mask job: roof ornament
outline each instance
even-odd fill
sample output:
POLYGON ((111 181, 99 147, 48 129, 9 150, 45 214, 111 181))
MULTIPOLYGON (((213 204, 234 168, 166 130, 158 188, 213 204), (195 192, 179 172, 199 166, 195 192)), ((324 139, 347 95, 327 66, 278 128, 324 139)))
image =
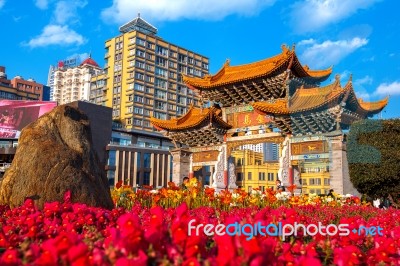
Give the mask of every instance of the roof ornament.
POLYGON ((281 48, 284 53, 288 52, 288 48, 287 48, 286 44, 282 44, 281 47, 281 48))
POLYGON ((295 46, 296 46, 294 42, 292 45, 292 51, 295 51, 295 46))
POLYGON ((350 74, 349 79, 349 81, 347 82, 352 83, 352 78, 353 80, 352 74, 350 74))
POLYGON ((336 74, 335 77, 335 81, 340 83, 340 74, 336 74))
POLYGON ((138 18, 140 18, 140 12, 138 12, 138 18))
POLYGON ((230 59, 226 59, 224 66, 230 66, 230 59))

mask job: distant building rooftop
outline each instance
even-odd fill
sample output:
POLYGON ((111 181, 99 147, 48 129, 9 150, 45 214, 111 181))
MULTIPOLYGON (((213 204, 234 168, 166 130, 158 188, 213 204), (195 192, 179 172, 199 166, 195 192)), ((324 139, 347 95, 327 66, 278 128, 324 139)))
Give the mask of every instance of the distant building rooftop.
POLYGON ((158 30, 153 26, 141 18, 140 17, 140 13, 139 13, 137 18, 136 18, 125 24, 120 27, 119 30, 121 33, 125 33, 136 30, 137 31, 139 31, 149 35, 156 35, 158 30))

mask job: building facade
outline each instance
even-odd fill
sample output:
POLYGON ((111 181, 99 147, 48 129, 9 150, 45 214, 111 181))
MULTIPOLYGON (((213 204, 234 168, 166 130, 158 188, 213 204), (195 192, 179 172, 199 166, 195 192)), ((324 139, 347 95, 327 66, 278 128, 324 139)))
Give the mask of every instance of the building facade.
POLYGON ((54 92, 54 88, 55 84, 54 82, 55 70, 56 72, 59 68, 63 68, 65 69, 79 66, 79 65, 81 61, 79 56, 75 56, 77 57, 69 58, 64 60, 60 60, 56 65, 50 65, 49 70, 48 76, 47 85, 50 89, 50 99, 52 100, 54 96, 53 97, 54 92))
POLYGON ((129 185, 134 187, 146 185, 156 187, 166 186, 168 182, 172 180, 172 157, 169 151, 173 145, 168 139, 157 133, 134 131, 135 132, 123 130, 114 130, 112 134, 112 139, 110 143, 107 147, 108 155, 108 161, 106 167, 107 175, 111 187, 120 181, 124 184, 129 185))
POLYGON ((39 101, 44 100, 48 100, 49 92, 49 87, 39 83, 36 83, 33 79, 25 80, 21 77, 17 76, 11 80, 7 79, 6 69, 4 66, 0 66, 0 99, 15 100, 37 100, 39 101))
POLYGON ((208 58, 197 53, 170 43, 157 36, 157 29, 139 17, 120 27, 120 35, 110 39, 105 42, 106 53, 105 58, 106 63, 104 76, 92 78, 92 89, 90 101, 98 103, 102 101, 103 105, 113 108, 113 119, 121 121, 125 128, 149 131, 155 131, 148 120, 152 116, 162 119, 166 119, 182 115, 187 111, 190 105, 200 106, 199 98, 192 90, 188 90, 182 79, 182 74, 198 77, 203 77, 208 74, 208 58), (100 83, 101 78, 106 79, 100 83))
POLYGON ((276 180, 278 179, 279 163, 278 161, 272 162, 263 162, 263 154, 261 153, 250 150, 236 150, 231 153, 231 155, 234 159, 235 163, 235 171, 237 179, 236 183, 238 187, 243 189, 248 192, 253 191, 251 190, 257 188, 262 192, 269 188, 275 191, 276 187, 276 180))
POLYGON ((75 67, 66 67, 61 64, 54 72, 53 80, 52 101, 56 101, 60 104, 64 104, 80 100, 84 101, 88 101, 89 99, 90 88, 91 84, 90 83, 93 76, 96 76, 103 71, 96 62, 90 57, 85 60, 79 65, 75 67))

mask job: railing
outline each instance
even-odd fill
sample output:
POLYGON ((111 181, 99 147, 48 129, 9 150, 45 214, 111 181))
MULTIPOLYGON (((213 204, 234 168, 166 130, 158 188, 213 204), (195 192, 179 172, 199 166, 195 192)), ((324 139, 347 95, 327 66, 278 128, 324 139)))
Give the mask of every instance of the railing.
POLYGON ((129 147, 147 148, 156 149, 166 150, 170 150, 170 147, 156 145, 154 144, 149 144, 145 143, 135 144, 129 143, 131 144, 122 144, 119 142, 114 142, 112 141, 108 144, 113 145, 115 145, 129 147))

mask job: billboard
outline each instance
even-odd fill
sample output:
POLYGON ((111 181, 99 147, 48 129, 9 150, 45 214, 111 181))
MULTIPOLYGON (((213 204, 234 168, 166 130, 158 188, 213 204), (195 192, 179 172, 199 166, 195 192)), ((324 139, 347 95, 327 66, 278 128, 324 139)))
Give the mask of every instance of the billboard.
POLYGON ((0 100, 0 138, 15 139, 19 138, 22 129, 29 124, 37 120, 41 116, 46 113, 50 111, 57 106, 57 102, 40 101, 8 100, 0 100))

